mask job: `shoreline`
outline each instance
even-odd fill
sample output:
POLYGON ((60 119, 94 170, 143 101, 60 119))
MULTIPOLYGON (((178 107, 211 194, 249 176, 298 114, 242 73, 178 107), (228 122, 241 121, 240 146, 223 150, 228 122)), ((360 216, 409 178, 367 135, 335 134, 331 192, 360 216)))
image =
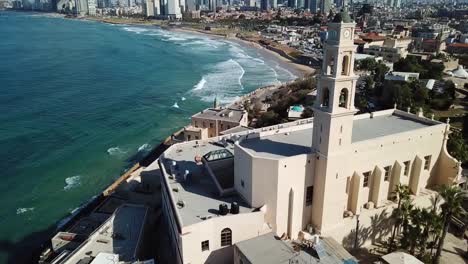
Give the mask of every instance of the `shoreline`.
MULTIPOLYGON (((143 167, 146 167, 159 158, 159 157, 172 142, 174 135, 181 131, 179 129, 172 132, 168 137, 153 148, 147 155, 137 162, 126 172, 120 175, 116 180, 111 183, 101 192, 99 192, 94 196, 86 200, 80 205, 80 209, 70 214, 66 214, 61 218, 45 232, 37 240, 38 244, 32 247, 31 251, 34 258, 38 258, 45 246, 49 245, 52 237, 59 231, 65 230, 94 210, 100 206, 102 202, 108 198, 123 183, 132 176, 132 173, 143 167), (44 240, 41 239, 44 234, 44 240)), ((293 80, 314 72, 313 68, 291 62, 277 53, 267 49, 257 43, 248 41, 235 37, 229 37, 211 33, 198 31, 194 29, 180 28, 166 26, 161 23, 147 23, 143 21, 139 23, 132 19, 125 21, 112 21, 104 19, 91 19, 84 17, 82 18, 70 18, 77 20, 85 20, 110 24, 130 25, 141 26, 154 26, 159 27, 165 30, 185 32, 191 34, 198 34, 212 38, 226 40, 247 47, 255 48, 262 56, 271 61, 277 62, 279 66, 295 75, 293 80), (302 67, 310 68, 307 70, 302 67)), ((264 87, 258 87, 249 92, 242 95, 230 104, 235 104, 247 100, 253 96, 258 92, 270 91, 278 88, 283 85, 289 82, 281 82, 281 84, 264 87)), ((63 14, 51 13, 36 13, 42 15, 54 18, 67 18, 63 14)))
POLYGON ((224 34, 218 34, 214 32, 185 27, 166 25, 164 20, 145 20, 130 18, 128 19, 111 17, 107 18, 101 17, 88 17, 78 18, 76 19, 80 19, 104 23, 108 24, 121 25, 148 26, 154 26, 159 27, 164 30, 206 36, 215 39, 220 39, 238 44, 242 46, 253 48, 261 55, 270 60, 277 62, 279 66, 290 72, 298 78, 301 78, 315 73, 316 71, 314 68, 294 62, 284 57, 277 52, 266 48, 258 43, 242 39, 234 35, 229 36, 224 34))

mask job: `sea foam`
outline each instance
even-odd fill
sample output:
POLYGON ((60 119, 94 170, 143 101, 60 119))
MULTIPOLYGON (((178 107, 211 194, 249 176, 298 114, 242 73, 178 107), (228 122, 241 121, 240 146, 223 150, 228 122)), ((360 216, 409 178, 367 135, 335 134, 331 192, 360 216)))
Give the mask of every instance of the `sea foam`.
POLYGON ((203 89, 203 88, 206 83, 206 79, 204 78, 203 78, 195 85, 193 90, 199 90, 203 89))
POLYGON ((121 150, 119 147, 112 147, 107 150, 107 153, 112 156, 121 156, 127 153, 126 152, 126 151, 121 150))
POLYGON ((191 91, 192 94, 199 97, 206 102, 211 102, 216 95, 222 103, 230 103, 242 93, 243 86, 242 81, 245 71, 242 65, 234 59, 229 59, 227 60, 216 64, 207 69, 208 73, 204 75, 198 83, 191 91))
POLYGON ((137 27, 124 27, 123 29, 126 31, 130 32, 134 32, 135 33, 140 34, 144 32, 148 31, 148 29, 137 27))
POLYGON ((74 188, 79 187, 77 186, 81 185, 81 176, 79 175, 75 175, 77 176, 72 176, 65 179, 65 181, 66 185, 62 188, 67 191, 74 188))
POLYGON ((29 207, 31 208, 18 208, 16 212, 17 215, 19 215, 29 212, 33 211, 36 208, 32 207, 29 207))
POLYGON ((138 148, 138 152, 141 152, 148 151, 152 148, 151 147, 148 143, 146 143, 142 145, 138 148))

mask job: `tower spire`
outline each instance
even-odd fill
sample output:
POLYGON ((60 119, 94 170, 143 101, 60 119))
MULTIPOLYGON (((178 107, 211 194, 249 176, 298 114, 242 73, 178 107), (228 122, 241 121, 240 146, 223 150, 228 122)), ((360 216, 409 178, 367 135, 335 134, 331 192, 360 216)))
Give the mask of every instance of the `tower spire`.
POLYGON ((328 36, 323 49, 323 62, 321 75, 319 77, 317 97, 314 107, 314 120, 313 149, 321 154, 326 155, 331 151, 337 150, 351 143, 353 116, 357 111, 354 104, 356 85, 358 77, 354 73, 354 55, 355 51, 354 40, 354 32, 355 24, 352 20, 347 11, 343 11, 335 15, 335 16, 329 25, 328 36))

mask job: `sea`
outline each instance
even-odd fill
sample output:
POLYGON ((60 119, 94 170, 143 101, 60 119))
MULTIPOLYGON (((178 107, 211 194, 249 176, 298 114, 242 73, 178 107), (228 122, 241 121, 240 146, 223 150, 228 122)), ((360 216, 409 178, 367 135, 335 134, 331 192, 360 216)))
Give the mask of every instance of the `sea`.
POLYGON ((17 257, 26 255, 56 229, 61 220, 103 189, 165 138, 189 122, 191 115, 211 105, 216 96, 223 103, 227 103, 259 87, 295 79, 296 75, 255 48, 198 34, 169 31, 153 26, 114 25, 95 22, 54 17, 46 14, 0 11, 0 263, 20 263, 17 257))

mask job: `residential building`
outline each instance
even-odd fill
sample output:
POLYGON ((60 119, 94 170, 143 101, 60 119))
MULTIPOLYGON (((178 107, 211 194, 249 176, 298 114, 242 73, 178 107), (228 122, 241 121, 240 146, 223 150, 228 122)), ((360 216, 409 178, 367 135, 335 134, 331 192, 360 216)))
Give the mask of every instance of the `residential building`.
POLYGON ((146 0, 146 16, 149 17, 153 17, 155 16, 155 12, 153 11, 155 11, 154 0, 146 0))
POLYGON ((392 62, 396 62, 402 58, 406 58, 408 54, 408 48, 412 41, 412 38, 387 38, 382 42, 382 46, 376 45, 372 45, 368 47, 363 49, 363 53, 381 57, 385 60, 392 62))
MULTIPOLYGON (((241 246, 251 239, 261 239, 262 235, 272 233, 290 243, 294 240, 315 234, 345 243, 355 239, 356 220, 353 216, 359 214, 360 228, 390 233, 385 220, 394 208, 393 191, 398 184, 407 184, 417 204, 420 199, 430 206, 431 191, 425 187, 444 184, 449 185, 458 180, 461 170, 460 163, 449 155, 446 148, 450 125, 424 117, 421 110, 416 114, 393 109, 358 115, 354 105, 357 77, 354 73, 355 47, 353 43, 354 23, 346 13, 341 13, 328 26, 329 37, 324 44, 323 64, 317 87, 317 98, 314 104, 314 117, 283 124, 214 137, 207 140, 188 141, 171 146, 158 158, 157 165, 161 172, 162 212, 170 234, 172 263, 185 263, 228 262, 239 253, 251 254, 241 246)), ((376 237, 360 237, 365 245, 376 237)), ((283 244, 275 248, 287 246, 283 244)))
POLYGON ((386 74, 385 75, 385 80, 396 81, 400 81, 409 82, 415 80, 419 80, 419 73, 413 72, 390 72, 386 74))
POLYGON ((88 15, 93 16, 97 15, 96 14, 96 0, 88 0, 88 15))
POLYGON ((178 19, 182 18, 180 4, 179 0, 167 0, 166 11, 165 15, 166 14, 168 18, 173 19, 178 19))
POLYGON ((191 117, 191 125, 184 128, 184 136, 186 140, 194 140, 205 139, 211 137, 219 136, 221 132, 239 126, 248 126, 248 112, 242 109, 220 107, 216 98, 215 100, 213 108, 206 109, 196 114, 191 117))

